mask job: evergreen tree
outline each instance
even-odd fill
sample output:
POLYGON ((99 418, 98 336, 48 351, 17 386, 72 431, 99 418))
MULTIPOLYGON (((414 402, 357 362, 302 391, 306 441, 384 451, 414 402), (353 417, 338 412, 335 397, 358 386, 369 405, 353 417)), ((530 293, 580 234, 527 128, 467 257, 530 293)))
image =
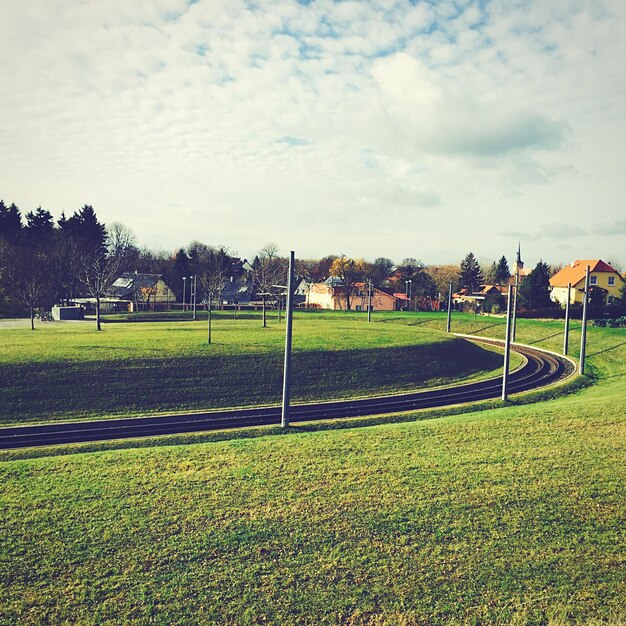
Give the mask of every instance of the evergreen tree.
POLYGON ((50 212, 39 207, 35 212, 28 212, 26 215, 26 234, 31 241, 43 243, 44 240, 49 239, 54 231, 54 223, 50 212))
POLYGON ((105 255, 107 251, 107 235, 106 226, 99 221, 92 206, 86 205, 63 222, 62 229, 68 234, 82 254, 88 254, 100 257, 105 255))
POLYGON ((509 280, 511 275, 507 260, 504 254, 497 263, 494 278, 494 283, 500 285, 506 285, 509 280))
POLYGON ((469 252, 460 264, 460 284, 461 288, 466 288, 468 293, 472 293, 478 291, 479 287, 484 283, 484 278, 480 266, 473 253, 469 252))
POLYGON ((0 235, 8 241, 16 242, 22 231, 22 220, 20 212, 16 205, 12 203, 8 208, 1 199, 0 202, 0 235))
POLYGON ((550 297, 550 289, 549 285, 550 269, 548 265, 540 260, 532 271, 523 281, 519 287, 519 294, 520 302, 524 307, 532 309, 555 306, 550 297))

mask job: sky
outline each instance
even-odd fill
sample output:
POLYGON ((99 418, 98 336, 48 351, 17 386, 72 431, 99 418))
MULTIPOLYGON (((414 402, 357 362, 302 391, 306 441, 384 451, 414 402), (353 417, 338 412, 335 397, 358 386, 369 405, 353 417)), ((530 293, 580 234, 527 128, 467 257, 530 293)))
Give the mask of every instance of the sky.
POLYGON ((626 2, 619 0, 342 1, 228 0, 0 0, 0 199, 29 211, 41 206, 57 217, 90 203, 102 222, 123 222, 135 232, 140 245, 171 250, 195 240, 224 245, 248 258, 267 243, 275 242, 284 255, 292 248, 303 259, 339 253, 369 259, 414 257, 431 264, 457 263, 470 251, 485 262, 506 255, 512 264, 519 240, 527 267, 541 260, 565 264, 577 258, 601 258, 626 264, 626 2))

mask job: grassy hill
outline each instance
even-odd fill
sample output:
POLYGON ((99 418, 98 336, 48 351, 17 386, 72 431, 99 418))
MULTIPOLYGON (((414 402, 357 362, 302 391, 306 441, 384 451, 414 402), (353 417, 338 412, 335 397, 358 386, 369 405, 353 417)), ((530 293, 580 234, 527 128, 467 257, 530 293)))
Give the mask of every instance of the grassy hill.
MULTIPOLYGON (((4 539, 0 553, 0 623, 262 624, 626 624, 626 332, 591 328, 588 351, 594 385, 567 396, 537 404, 521 404, 518 399, 504 407, 445 416, 445 412, 415 413, 416 421, 350 428, 350 423, 295 427, 283 436, 274 429, 255 429, 227 440, 206 442, 201 434, 117 444, 70 446, 39 452, 19 451, 0 454, 0 530, 4 539)), ((557 349, 559 324, 520 320, 518 340, 557 349)), ((454 320, 458 331, 499 334, 502 327, 460 316, 454 320)), ((438 327, 440 316, 397 317, 393 323, 438 327)))
MULTIPOLYGON (((0 391, 4 397, 0 411, 0 424, 23 423, 203 408, 269 404, 281 401, 284 340, 284 325, 273 322, 263 330, 258 319, 234 319, 229 315, 216 318, 213 345, 206 345, 206 322, 108 324, 100 334, 91 325, 45 324, 38 331, 22 330, 1 331, 0 364, 0 391)), ((295 401, 366 395, 433 386, 495 374, 502 364, 501 355, 429 328, 404 324, 366 323, 362 315, 301 315, 296 316, 293 347, 293 396, 295 401)))

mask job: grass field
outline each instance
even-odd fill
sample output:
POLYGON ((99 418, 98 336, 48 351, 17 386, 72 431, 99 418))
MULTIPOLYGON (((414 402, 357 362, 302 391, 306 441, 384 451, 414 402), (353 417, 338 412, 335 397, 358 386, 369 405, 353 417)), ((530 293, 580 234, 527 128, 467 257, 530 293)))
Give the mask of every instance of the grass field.
MULTIPOLYGON (((0 454, 0 533, 0 624, 71 623, 180 624, 203 623, 260 624, 625 624, 626 612, 626 332, 621 330, 590 328, 588 352, 593 385, 570 395, 538 404, 520 404, 429 419, 359 428, 294 427, 285 435, 274 429, 254 429, 232 440, 205 442, 201 434, 125 443, 128 448, 90 451, 90 445, 0 454)), ((559 323, 519 320, 518 340, 558 350, 559 323)), ((455 317, 456 331, 499 335, 503 329, 492 320, 455 317)), ((446 322, 439 316, 387 317, 387 323, 435 329, 446 322)))
MULTIPOLYGON (((1 330, 0 365, 1 395, 0 424, 24 423, 205 408, 279 403, 282 387, 284 325, 273 322, 263 330, 258 319, 247 317, 234 320, 231 315, 216 316, 213 345, 206 345, 206 321, 184 322, 108 323, 100 334, 90 325, 45 324, 38 330, 1 330)), ((293 397, 296 401, 364 395, 433 386, 495 374, 502 364, 502 356, 434 329, 404 324, 366 323, 362 315, 299 315, 295 319, 293 370, 293 397)))

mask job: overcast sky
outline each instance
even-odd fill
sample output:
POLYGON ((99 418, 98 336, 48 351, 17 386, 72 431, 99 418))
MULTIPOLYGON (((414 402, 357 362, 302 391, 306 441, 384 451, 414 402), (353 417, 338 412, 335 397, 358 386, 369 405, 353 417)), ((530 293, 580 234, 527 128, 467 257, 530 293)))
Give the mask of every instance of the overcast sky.
POLYGON ((355 1, 117 0, 0 0, 0 198, 27 211, 41 205, 57 217, 91 203, 103 222, 121 221, 133 229, 142 245, 171 249, 195 240, 225 245, 248 257, 268 242, 276 242, 283 253, 293 248, 299 257, 318 257, 332 253, 399 260, 410 255, 429 263, 457 262, 470 250, 485 261, 505 254, 512 262, 519 238, 525 262, 568 262, 576 258, 602 258, 626 264, 626 2, 622 0, 572 0, 396 2, 392 0, 355 1))

